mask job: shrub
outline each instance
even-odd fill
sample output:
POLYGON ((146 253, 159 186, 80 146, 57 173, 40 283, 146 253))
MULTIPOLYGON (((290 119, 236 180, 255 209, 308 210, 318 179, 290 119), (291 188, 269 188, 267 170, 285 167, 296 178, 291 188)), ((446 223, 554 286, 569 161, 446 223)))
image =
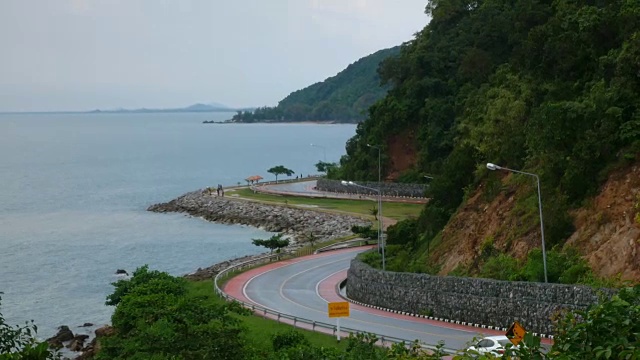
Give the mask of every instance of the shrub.
POLYGON ((587 310, 566 313, 558 322, 554 343, 550 353, 560 358, 573 359, 596 359, 600 358, 631 359, 640 358, 640 285, 623 289, 617 294, 609 298, 603 297, 598 304, 590 306, 587 310))
POLYGON ((519 271, 517 259, 505 254, 498 254, 497 256, 493 256, 488 259, 480 271, 480 277, 502 280, 514 280, 518 275, 519 271))
POLYGON ((387 232, 387 243, 389 244, 408 245, 412 247, 414 246, 417 240, 418 236, 418 230, 417 221, 414 219, 407 219, 398 222, 395 224, 388 227, 387 232))
MULTIPOLYGON (((548 281, 554 283, 563 283, 570 284, 577 283, 591 274, 591 270, 585 260, 581 258, 575 249, 570 248, 566 249, 562 252, 555 248, 547 252, 547 265, 548 281)), ((544 271, 542 253, 539 248, 531 251, 523 268, 520 275, 524 280, 542 282, 544 281, 544 271)))
POLYGON ((272 345, 275 352, 279 351, 283 349, 300 346, 309 346, 310 343, 303 333, 292 329, 286 332, 273 335, 272 340, 272 345))
POLYGON ((372 227, 370 226, 363 226, 353 225, 351 229, 352 232, 365 239, 372 239, 377 238, 378 234, 377 229, 372 229, 372 227))

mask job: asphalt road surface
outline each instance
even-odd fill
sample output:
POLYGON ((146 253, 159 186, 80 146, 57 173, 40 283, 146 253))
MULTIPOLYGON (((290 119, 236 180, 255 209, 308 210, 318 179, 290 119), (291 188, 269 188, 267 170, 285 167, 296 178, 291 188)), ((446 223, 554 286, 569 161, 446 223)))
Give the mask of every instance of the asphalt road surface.
MULTIPOLYGON (((338 293, 337 284, 345 278, 351 259, 364 248, 336 251, 275 263, 251 270, 232 279, 225 286, 225 292, 243 301, 253 303, 283 313, 316 321, 335 324, 336 319, 328 317, 328 302, 345 301, 338 293)), ((391 313, 357 305, 352 303, 349 317, 340 319, 341 326, 368 332, 410 340, 417 339, 427 344, 435 345, 441 340, 445 342, 445 347, 451 349, 464 349, 474 337, 479 337, 481 329, 391 313)), ((500 332, 482 329, 484 335, 500 335, 500 332)))

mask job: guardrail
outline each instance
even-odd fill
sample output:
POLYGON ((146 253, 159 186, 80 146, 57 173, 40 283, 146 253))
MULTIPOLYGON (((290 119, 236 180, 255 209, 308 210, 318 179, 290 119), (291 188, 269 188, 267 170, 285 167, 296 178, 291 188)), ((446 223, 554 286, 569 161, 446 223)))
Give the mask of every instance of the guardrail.
POLYGON ((353 247, 362 245, 367 244, 369 240, 365 239, 356 239, 352 240, 344 241, 337 243, 336 243, 329 245, 317 249, 312 253, 316 254, 328 251, 353 247), (357 244, 359 243, 360 245, 357 244))
MULTIPOLYGON (((270 261, 282 255, 283 254, 273 254, 251 260, 230 266, 217 274, 214 279, 214 289, 216 293, 228 301, 235 301, 239 303, 244 307, 250 309, 255 313, 259 313, 266 317, 268 316, 280 322, 282 319, 289 320, 295 328, 300 324, 304 324, 314 331, 321 329, 327 330, 335 336, 337 331, 337 326, 332 324, 308 319, 280 312, 254 304, 244 302, 234 297, 223 292, 218 283, 220 278, 225 276, 232 271, 241 270, 270 261)), ((368 332, 341 326, 341 333, 356 334, 372 334, 378 338, 381 345, 386 346, 392 343, 397 343, 409 345, 414 341, 396 337, 368 332)), ((421 347, 431 350, 435 350, 436 346, 430 344, 420 343, 421 347)), ((448 349, 442 349, 446 352, 453 353, 453 351, 448 349)))

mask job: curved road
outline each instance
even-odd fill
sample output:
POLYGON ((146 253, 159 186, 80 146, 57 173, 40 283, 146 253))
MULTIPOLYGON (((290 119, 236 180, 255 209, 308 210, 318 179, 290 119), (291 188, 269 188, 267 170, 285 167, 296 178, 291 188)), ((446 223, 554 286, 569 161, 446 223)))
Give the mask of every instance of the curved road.
MULTIPOLYGON (((344 301, 337 292, 336 285, 345 278, 352 258, 364 249, 356 248, 315 255, 274 263, 251 270, 233 278, 224 286, 224 291, 240 300, 262 306, 283 313, 320 322, 335 324, 335 320, 327 317, 327 302, 344 301)), ((480 329, 386 312, 357 305, 352 303, 350 317, 341 319, 341 326, 378 334, 411 340, 417 339, 427 344, 435 345, 442 339, 445 343, 445 347, 451 349, 461 349, 471 340, 479 335, 480 329)), ((484 335, 497 335, 503 333, 483 329, 484 335)))

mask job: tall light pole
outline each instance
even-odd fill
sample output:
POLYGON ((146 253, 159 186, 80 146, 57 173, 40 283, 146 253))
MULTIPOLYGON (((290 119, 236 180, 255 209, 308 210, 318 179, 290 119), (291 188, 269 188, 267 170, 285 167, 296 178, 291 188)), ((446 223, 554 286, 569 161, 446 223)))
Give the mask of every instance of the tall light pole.
POLYGON ((544 229, 543 220, 542 205, 541 198, 540 181, 538 175, 535 174, 502 167, 492 163, 487 163, 486 167, 490 170, 503 170, 535 177, 537 183, 537 187, 539 207, 539 212, 541 233, 542 251, 543 258, 544 278, 546 284, 548 282, 547 271, 546 253, 545 244, 544 229))
POLYGON ((323 149, 324 159, 325 164, 326 162, 326 148, 323 146, 316 144, 311 143, 310 146, 314 147, 318 147, 323 149))
POLYGON ((382 199, 381 195, 381 191, 382 190, 362 185, 352 182, 354 181, 341 181, 341 184, 347 186, 354 186, 359 187, 377 192, 378 196, 378 233, 377 231, 378 239, 378 246, 382 251, 382 265, 383 271, 387 271, 386 270, 385 249, 384 242, 382 238, 382 222, 381 207, 382 199))
POLYGON ((382 208, 381 210, 382 205, 381 198, 382 194, 381 173, 381 149, 380 147, 375 145, 367 144, 367 147, 373 148, 378 150, 378 185, 380 197, 380 200, 378 206, 378 214, 380 218, 379 229, 379 230, 383 244, 382 248, 383 256, 383 263, 384 261, 384 241, 382 238, 383 231, 382 214, 382 208))

